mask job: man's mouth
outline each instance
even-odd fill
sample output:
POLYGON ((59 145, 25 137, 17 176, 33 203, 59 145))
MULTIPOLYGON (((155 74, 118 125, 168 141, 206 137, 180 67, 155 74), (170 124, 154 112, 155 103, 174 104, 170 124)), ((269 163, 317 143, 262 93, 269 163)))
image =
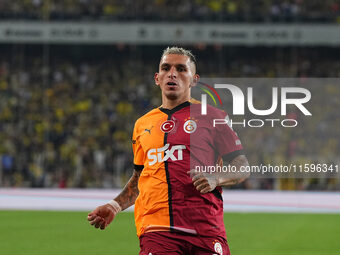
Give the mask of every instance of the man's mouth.
POLYGON ((167 82, 167 84, 169 87, 173 87, 177 86, 177 83, 175 82, 167 82))

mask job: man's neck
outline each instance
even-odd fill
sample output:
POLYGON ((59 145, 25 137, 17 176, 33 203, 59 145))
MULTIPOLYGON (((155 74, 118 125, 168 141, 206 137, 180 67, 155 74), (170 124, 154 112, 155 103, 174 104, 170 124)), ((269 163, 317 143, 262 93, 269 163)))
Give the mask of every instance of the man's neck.
POLYGON ((163 100, 165 99, 161 100, 163 101, 161 107, 167 109, 171 110, 177 106, 185 102, 190 100, 190 98, 184 98, 180 99, 172 100, 167 99, 163 100))

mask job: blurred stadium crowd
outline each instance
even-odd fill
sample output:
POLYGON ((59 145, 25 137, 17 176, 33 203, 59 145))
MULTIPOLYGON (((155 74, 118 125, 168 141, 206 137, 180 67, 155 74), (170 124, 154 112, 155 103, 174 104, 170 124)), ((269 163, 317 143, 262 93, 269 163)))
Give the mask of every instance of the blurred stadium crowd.
POLYGON ((22 19, 42 20, 46 19, 53 20, 109 20, 131 21, 135 20, 152 21, 203 21, 256 22, 340 22, 340 0, 335 0, 254 0, 250 1, 242 0, 190 0, 186 1, 172 0, 144 0, 140 1, 128 0, 62 0, 58 1, 48 0, 12 0, 12 1, 0 0, 0 19, 13 19, 17 20, 22 19))
MULTIPOLYGON (((131 136, 135 120, 152 108, 160 105, 160 93, 153 81, 153 75, 157 70, 161 46, 67 46, 51 46, 49 59, 44 59, 39 55, 41 46, 22 46, 23 54, 11 55, 11 51, 21 52, 10 46, 2 47, 0 57, 0 154, 1 162, 0 167, 2 186, 29 187, 89 187, 105 188, 120 187, 130 176, 132 169, 132 161, 131 136)), ((284 133, 278 129, 274 132, 271 127, 256 129, 237 129, 246 150, 250 163, 254 165, 264 163, 315 162, 334 163, 340 154, 340 145, 338 137, 340 124, 339 111, 339 104, 335 95, 340 95, 340 86, 335 84, 326 84, 315 92, 321 96, 309 106, 313 115, 313 122, 302 123, 300 127, 284 133), (320 99, 328 100, 327 105, 320 99)), ((199 60, 198 69, 201 77, 338 77, 340 73, 340 61, 336 58, 336 54, 330 50, 324 55, 322 50, 289 48, 276 49, 215 47, 204 47, 200 45, 193 49, 199 60)), ((237 188, 258 189, 314 189, 331 190, 340 189, 340 183, 333 179, 308 179, 279 181, 272 179, 248 180, 237 188)), ((293 112, 290 117, 298 119, 298 115, 293 112)), ((271 99, 270 95, 263 97, 271 99)))

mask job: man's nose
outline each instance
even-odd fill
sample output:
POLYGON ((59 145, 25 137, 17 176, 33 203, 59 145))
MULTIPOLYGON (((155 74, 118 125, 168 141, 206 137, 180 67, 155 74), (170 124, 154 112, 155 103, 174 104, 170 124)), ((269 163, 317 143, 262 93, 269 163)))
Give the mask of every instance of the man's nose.
POLYGON ((176 78, 177 76, 177 71, 175 67, 172 67, 169 71, 169 75, 168 73, 169 77, 170 78, 176 78))

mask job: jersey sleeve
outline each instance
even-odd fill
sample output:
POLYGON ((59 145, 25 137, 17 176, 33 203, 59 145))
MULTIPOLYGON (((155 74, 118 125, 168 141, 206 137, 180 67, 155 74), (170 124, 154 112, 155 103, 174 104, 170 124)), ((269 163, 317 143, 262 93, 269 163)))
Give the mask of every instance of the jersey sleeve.
MULTIPOLYGON (((243 147, 239 138, 235 131, 227 124, 218 124, 220 125, 216 125, 214 138, 216 149, 220 157, 221 156, 225 162, 229 163, 235 158, 240 155, 244 155, 243 147)), ((218 118, 221 119, 226 119, 228 123, 229 118, 227 114, 222 111, 218 113, 218 118)))
POLYGON ((144 152, 142 147, 140 143, 140 134, 138 126, 138 120, 135 124, 132 139, 132 144, 134 159, 134 169, 138 171, 142 171, 144 167, 144 152))

